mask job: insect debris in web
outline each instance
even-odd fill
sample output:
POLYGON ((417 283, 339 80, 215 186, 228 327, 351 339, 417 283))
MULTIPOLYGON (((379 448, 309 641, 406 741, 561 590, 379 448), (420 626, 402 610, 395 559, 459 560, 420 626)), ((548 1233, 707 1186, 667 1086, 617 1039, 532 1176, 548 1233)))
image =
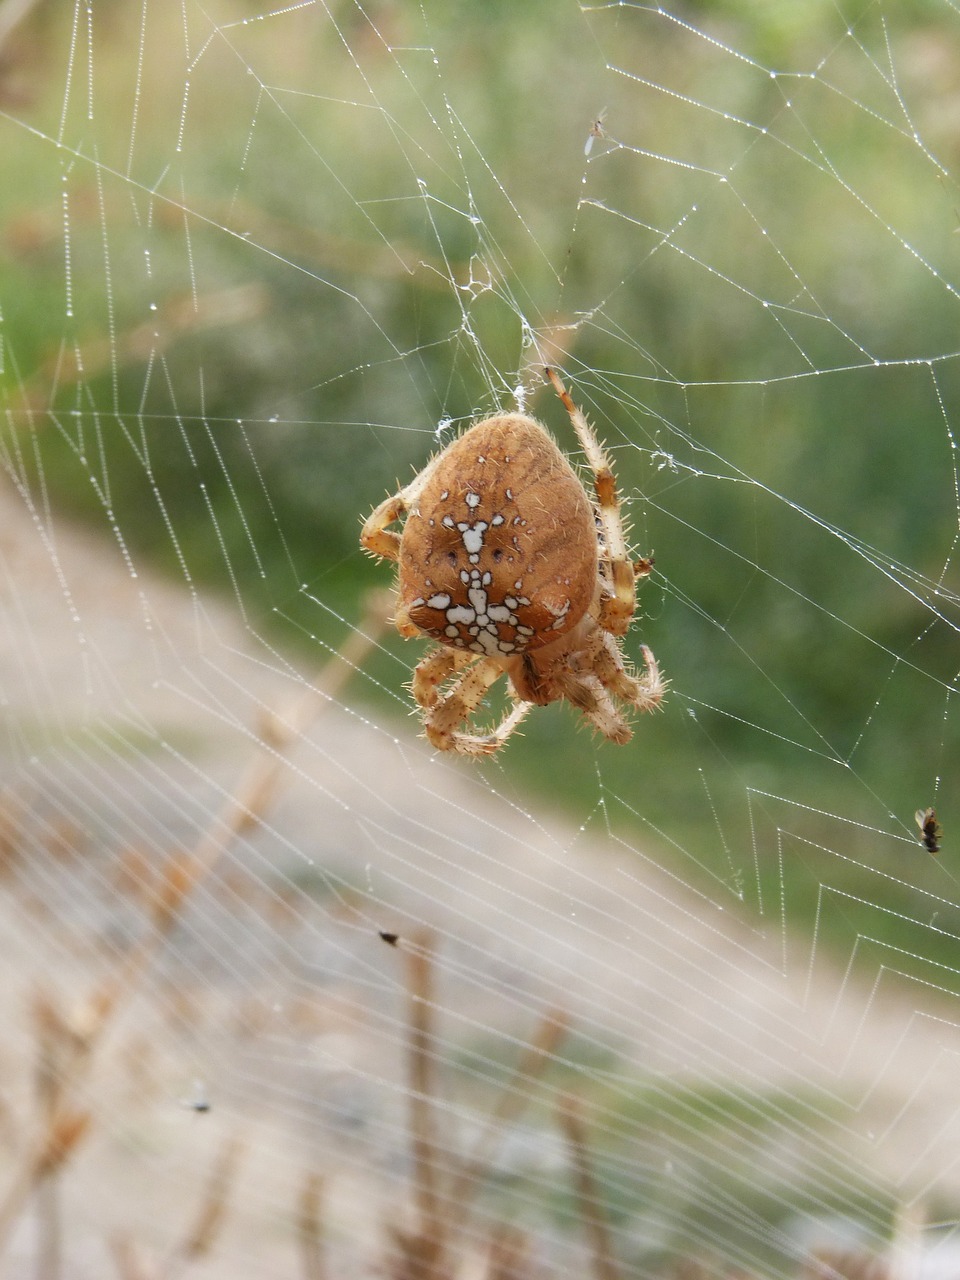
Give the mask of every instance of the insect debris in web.
POLYGON ((589 131, 584 148, 584 156, 589 156, 592 150, 595 140, 602 139, 605 137, 603 125, 607 112, 606 106, 599 114, 592 124, 589 131))
POLYGON ((182 1106, 198 1114, 205 1114, 211 1110, 211 1105, 205 1085, 201 1080, 195 1080, 191 1094, 182 1100, 182 1106))
POLYGON ((925 809, 918 809, 914 817, 922 837, 922 842, 927 851, 933 854, 939 853, 941 846, 942 829, 936 818, 936 811, 932 806, 925 809))

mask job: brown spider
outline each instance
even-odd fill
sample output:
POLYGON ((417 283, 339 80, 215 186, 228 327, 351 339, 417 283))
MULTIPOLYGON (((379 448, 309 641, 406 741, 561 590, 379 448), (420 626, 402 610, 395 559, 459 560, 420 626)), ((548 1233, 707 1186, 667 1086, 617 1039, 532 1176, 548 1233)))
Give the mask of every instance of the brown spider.
POLYGON ((604 736, 621 745, 633 736, 617 701, 645 712, 658 708, 666 687, 650 648, 641 646, 645 669, 639 678, 630 671, 616 638, 626 634, 636 607, 635 580, 652 572, 653 558, 630 562, 612 469, 590 426, 552 369, 546 373, 570 416, 593 474, 596 498, 592 501, 568 461, 541 424, 524 414, 500 414, 476 423, 429 462, 410 484, 380 504, 364 523, 360 542, 368 553, 399 562, 396 627, 405 638, 423 635, 440 642, 415 667, 411 690, 423 711, 425 734, 434 747, 475 755, 495 753, 532 707, 567 698, 604 736), (460 729, 478 710, 488 689, 505 673, 516 704, 492 732, 477 735, 460 729), (401 533, 387 527, 406 514, 401 533))

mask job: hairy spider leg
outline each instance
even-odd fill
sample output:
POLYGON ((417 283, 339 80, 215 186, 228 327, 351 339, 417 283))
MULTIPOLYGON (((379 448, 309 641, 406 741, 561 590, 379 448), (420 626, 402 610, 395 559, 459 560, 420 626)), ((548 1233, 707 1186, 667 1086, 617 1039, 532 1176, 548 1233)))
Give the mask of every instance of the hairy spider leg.
POLYGON ((547 368, 546 373, 565 408, 583 448, 593 476, 598 515, 603 537, 602 571, 610 594, 602 601, 598 622, 604 630, 620 637, 626 633, 636 608, 636 573, 629 555, 613 470, 605 453, 583 413, 574 403, 554 369, 547 368))
POLYGON ((431 744, 442 750, 454 749, 462 753, 476 755, 491 754, 498 750, 527 714, 533 704, 519 701, 491 733, 485 735, 467 734, 459 731, 459 726, 478 709, 487 691, 503 672, 502 664, 489 657, 474 661, 448 693, 438 700, 427 716, 425 722, 426 735, 431 744))
POLYGON ((438 701, 440 688, 453 673, 476 661, 475 656, 469 652, 444 645, 438 645, 422 659, 414 669, 411 685, 411 690, 417 703, 424 709, 433 707, 438 701))

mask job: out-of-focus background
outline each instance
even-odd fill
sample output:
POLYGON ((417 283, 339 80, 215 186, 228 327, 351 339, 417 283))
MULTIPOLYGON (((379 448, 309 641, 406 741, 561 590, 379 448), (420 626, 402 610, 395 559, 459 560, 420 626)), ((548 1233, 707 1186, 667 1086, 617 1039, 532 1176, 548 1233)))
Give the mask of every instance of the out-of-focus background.
POLYGON ((955 1075, 960 869, 955 853, 957 594, 960 35, 952 4, 420 4, 0 3, 0 511, 0 812, 5 942, 0 1244, 8 1275, 436 1277, 956 1275, 955 1075), (388 622, 391 571, 360 554, 359 521, 473 418, 517 405, 543 419, 576 457, 569 421, 541 375, 554 362, 614 458, 635 552, 656 558, 626 650, 650 645, 672 684, 663 714, 643 719, 626 748, 595 739, 568 705, 536 710, 497 758, 479 763, 436 756, 422 739, 406 681, 424 646, 400 640, 388 622))

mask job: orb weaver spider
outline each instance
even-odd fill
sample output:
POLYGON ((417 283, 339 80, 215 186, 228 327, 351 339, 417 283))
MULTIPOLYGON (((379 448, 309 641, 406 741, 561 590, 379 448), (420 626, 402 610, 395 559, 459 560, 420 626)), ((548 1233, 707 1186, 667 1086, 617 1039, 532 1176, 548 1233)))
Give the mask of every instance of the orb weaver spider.
POLYGON ((398 563, 396 625, 403 637, 423 636, 438 642, 414 668, 411 689, 422 712, 425 735, 437 749, 488 756, 501 748, 532 707, 566 699, 606 738, 623 745, 633 736, 621 706, 649 713, 660 706, 666 687, 651 649, 642 644, 643 674, 634 674, 620 646, 636 610, 636 581, 652 572, 653 558, 630 560, 613 470, 594 433, 552 368, 545 371, 568 413, 593 474, 593 499, 544 426, 524 413, 502 413, 477 422, 432 459, 408 485, 383 501, 364 522, 360 541, 366 552, 398 563), (492 732, 474 732, 469 727, 489 688, 505 674, 514 704, 492 732), (400 533, 388 527, 405 516, 400 533))

